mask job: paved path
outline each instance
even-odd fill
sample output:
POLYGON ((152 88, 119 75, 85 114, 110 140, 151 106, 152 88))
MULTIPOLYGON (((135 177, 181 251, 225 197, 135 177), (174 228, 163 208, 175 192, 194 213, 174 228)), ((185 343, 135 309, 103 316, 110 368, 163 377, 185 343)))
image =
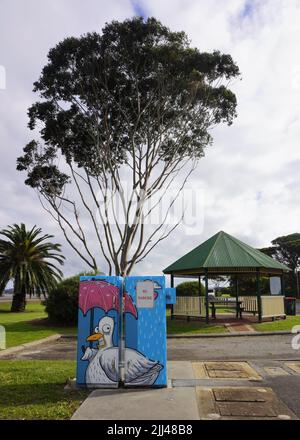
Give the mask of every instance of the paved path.
POLYGON ((249 324, 241 323, 237 322, 237 323, 227 325, 227 328, 230 333, 245 332, 249 333, 250 332, 255 332, 255 329, 249 324))
POLYGON ((168 359, 173 360, 213 360, 240 359, 244 360, 257 359, 300 359, 300 351, 293 350, 291 345, 292 335, 259 336, 252 336, 212 338, 208 338, 174 339, 168 340, 168 359))
POLYGON ((168 367, 169 387, 164 389, 134 389, 98 390, 93 391, 73 416, 72 420, 188 420, 211 419, 300 419, 300 413, 300 374, 290 369, 287 363, 276 361, 265 360, 251 363, 241 362, 223 362, 193 363, 189 361, 170 361, 168 367), (236 378, 237 370, 246 371, 247 375, 236 378), (215 373, 224 378, 210 378, 208 371, 215 373), (208 370, 209 364, 213 370, 208 370), (198 374, 200 370, 200 380, 198 374))

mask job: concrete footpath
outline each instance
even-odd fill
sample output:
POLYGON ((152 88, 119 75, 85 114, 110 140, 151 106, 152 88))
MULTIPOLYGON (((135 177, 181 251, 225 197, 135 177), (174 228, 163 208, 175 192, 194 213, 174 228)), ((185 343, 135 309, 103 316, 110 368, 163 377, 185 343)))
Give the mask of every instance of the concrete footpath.
POLYGON ((71 420, 195 420, 199 419, 196 397, 194 389, 184 387, 179 388, 154 389, 142 390, 96 390, 90 395, 73 416, 71 420))
POLYGON ((262 361, 250 362, 224 361, 170 361, 168 367, 169 387, 162 389, 136 389, 94 390, 74 414, 71 420, 221 420, 225 419, 242 420, 288 420, 300 418, 300 361, 262 361), (287 388, 293 389, 293 393, 286 393, 287 388))

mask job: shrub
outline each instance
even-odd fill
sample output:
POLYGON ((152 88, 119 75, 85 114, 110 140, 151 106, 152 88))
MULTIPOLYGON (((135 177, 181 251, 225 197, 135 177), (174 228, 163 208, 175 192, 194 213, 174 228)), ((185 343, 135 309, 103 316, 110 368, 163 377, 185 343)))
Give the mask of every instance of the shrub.
MULTIPOLYGON (((199 296, 199 285, 198 281, 194 281, 196 282, 184 282, 180 284, 176 287, 176 292, 177 296, 199 296)), ((205 295, 205 291, 204 287, 201 282, 201 295, 203 296, 205 295)))
POLYGON ((46 300, 46 311, 48 315, 50 321, 56 324, 65 325, 73 325, 77 324, 78 316, 78 305, 79 283, 79 276, 75 276, 64 280, 58 284, 56 288, 49 292, 48 298, 46 300))

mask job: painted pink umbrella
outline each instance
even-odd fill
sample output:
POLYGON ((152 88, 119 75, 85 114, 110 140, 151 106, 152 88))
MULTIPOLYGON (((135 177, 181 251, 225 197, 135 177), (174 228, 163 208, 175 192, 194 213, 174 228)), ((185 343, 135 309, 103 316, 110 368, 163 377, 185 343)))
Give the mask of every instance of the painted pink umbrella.
MULTIPOLYGON (((90 333, 92 334, 94 326, 94 309, 97 307, 103 309, 106 313, 111 310, 116 310, 118 313, 120 309, 120 303, 119 288, 103 280, 93 280, 89 281, 84 281, 80 282, 79 297, 79 307, 85 316, 91 309, 90 324, 90 333)), ((137 320, 137 311, 132 301, 132 299, 126 292, 124 295, 124 312, 133 314, 133 315, 137 320)), ((92 342, 90 342, 90 346, 92 349, 92 342)))
MULTIPOLYGON (((105 281, 101 280, 93 280, 91 281, 84 281, 80 283, 79 298, 79 306, 84 315, 86 315, 88 311, 97 307, 103 309, 106 313, 111 310, 115 310, 119 311, 120 307, 120 301, 119 288, 105 281)), ((131 313, 137 320, 137 311, 135 306, 130 295, 128 295, 125 291, 124 296, 124 313, 131 313)))

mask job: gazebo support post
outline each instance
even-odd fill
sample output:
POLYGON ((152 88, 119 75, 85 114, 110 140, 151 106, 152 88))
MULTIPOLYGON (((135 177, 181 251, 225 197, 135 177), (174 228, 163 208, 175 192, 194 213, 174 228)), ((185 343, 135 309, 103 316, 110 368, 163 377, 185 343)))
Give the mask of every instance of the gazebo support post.
MULTIPOLYGON (((174 276, 175 275, 171 274, 170 279, 170 284, 171 288, 174 288, 174 276)), ((174 306, 172 303, 171 308, 171 320, 173 320, 174 312, 174 306)))
POLYGON ((199 304, 199 321, 201 318, 202 309, 201 300, 201 276, 199 276, 198 279, 198 288, 199 304))
POLYGON ((238 284, 238 278, 236 274, 234 281, 235 290, 236 304, 236 318, 237 320, 239 316, 238 303, 239 299, 238 284))
POLYGON ((262 305, 260 289, 260 270, 261 269, 257 268, 256 273, 257 296, 258 314, 258 320, 260 324, 262 321, 262 305))
POLYGON ((205 269, 205 289, 206 307, 206 323, 209 324, 209 303, 208 286, 208 271, 209 270, 205 269))
POLYGON ((285 283, 284 274, 282 274, 280 278, 281 280, 281 295, 284 296, 285 296, 285 283))

